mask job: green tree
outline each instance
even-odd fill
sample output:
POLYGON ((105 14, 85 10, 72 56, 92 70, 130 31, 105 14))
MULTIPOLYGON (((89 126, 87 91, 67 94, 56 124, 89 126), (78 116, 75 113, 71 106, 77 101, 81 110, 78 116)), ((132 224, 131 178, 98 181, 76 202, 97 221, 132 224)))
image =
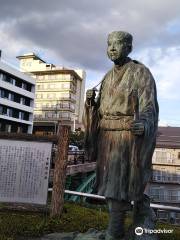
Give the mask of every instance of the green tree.
POLYGON ((78 146, 80 150, 81 149, 82 149, 84 145, 84 132, 80 129, 76 129, 76 130, 75 132, 71 132, 70 135, 70 144, 73 145, 78 146))

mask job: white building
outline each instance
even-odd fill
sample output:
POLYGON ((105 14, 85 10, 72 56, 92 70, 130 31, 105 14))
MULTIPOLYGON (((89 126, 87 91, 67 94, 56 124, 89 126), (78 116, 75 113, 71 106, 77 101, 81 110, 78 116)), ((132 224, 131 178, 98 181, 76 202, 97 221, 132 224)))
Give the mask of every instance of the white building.
POLYGON ((35 80, 29 76, 13 68, 0 60, 0 131, 5 132, 29 133, 32 133, 33 125, 33 112, 35 93, 35 80))

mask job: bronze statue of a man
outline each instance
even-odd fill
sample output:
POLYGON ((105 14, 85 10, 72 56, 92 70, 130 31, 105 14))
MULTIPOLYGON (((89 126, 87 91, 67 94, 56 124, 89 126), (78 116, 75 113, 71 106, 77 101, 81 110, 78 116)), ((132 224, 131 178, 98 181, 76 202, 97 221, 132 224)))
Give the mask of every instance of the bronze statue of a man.
POLYGON ((149 199, 144 193, 147 184, 151 177, 152 156, 155 147, 158 122, 158 106, 155 82, 151 73, 144 65, 128 57, 129 54, 132 50, 132 35, 126 32, 118 31, 114 31, 108 35, 108 44, 107 53, 109 58, 114 62, 114 66, 107 73, 102 81, 98 97, 95 100, 95 90, 87 90, 84 115, 84 123, 86 131, 85 146, 88 157, 92 160, 97 162, 96 188, 99 195, 104 195, 108 202, 110 218, 107 233, 107 239, 122 239, 124 235, 124 226, 125 212, 131 209, 131 201, 134 201, 134 219, 136 226, 138 219, 143 219, 143 214, 150 209, 149 199))

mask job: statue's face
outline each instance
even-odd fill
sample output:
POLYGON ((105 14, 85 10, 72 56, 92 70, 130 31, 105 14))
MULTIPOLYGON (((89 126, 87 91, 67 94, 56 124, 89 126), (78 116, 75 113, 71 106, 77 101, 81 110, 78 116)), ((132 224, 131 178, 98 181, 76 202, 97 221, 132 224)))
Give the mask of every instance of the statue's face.
POLYGON ((129 52, 130 52, 130 48, 129 46, 122 36, 118 36, 117 34, 111 34, 108 38, 108 43, 107 54, 110 59, 116 64, 121 61, 128 56, 129 52))

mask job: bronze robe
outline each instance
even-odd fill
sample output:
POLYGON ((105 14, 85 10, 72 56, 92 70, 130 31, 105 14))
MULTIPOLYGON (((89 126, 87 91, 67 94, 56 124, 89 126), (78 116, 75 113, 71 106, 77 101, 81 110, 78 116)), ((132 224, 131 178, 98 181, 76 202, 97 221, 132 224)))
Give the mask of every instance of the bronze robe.
POLYGON ((86 151, 89 157, 93 161, 97 161, 96 178, 96 190, 99 195, 103 195, 107 198, 112 198, 118 200, 123 200, 127 201, 134 200, 140 200, 142 196, 147 183, 151 177, 152 157, 156 142, 156 135, 158 123, 158 112, 159 112, 157 100, 156 87, 155 82, 151 73, 144 65, 130 59, 128 59, 127 63, 120 67, 114 66, 105 76, 102 82, 97 102, 92 107, 85 104, 84 119, 84 123, 86 131, 85 146, 86 151), (139 119, 144 122, 145 129, 144 134, 138 138, 131 133, 130 128, 133 118, 132 94, 133 90, 137 90, 139 102, 139 119), (135 153, 134 146, 137 150, 135 153), (139 160, 136 163, 135 159, 139 160))

